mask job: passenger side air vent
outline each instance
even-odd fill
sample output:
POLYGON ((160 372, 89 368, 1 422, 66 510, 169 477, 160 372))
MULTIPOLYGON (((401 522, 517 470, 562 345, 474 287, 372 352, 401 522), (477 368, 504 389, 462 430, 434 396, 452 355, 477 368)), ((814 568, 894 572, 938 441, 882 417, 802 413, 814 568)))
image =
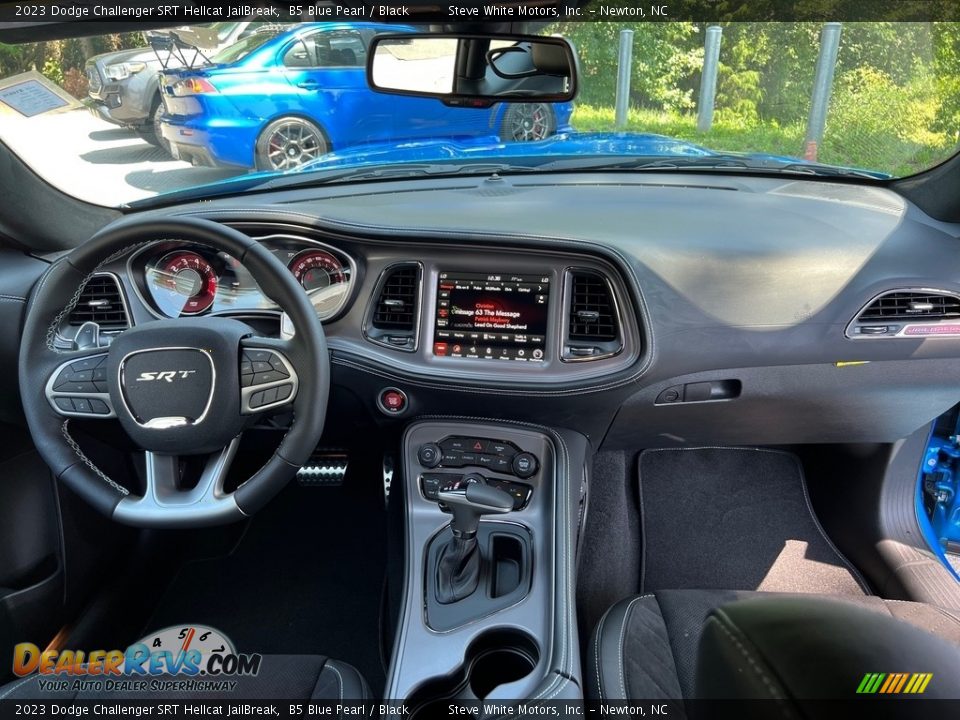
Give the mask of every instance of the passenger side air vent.
POLYGON ((419 264, 401 264, 387 269, 380 278, 366 333, 367 338, 374 342, 394 348, 407 351, 413 351, 417 348, 421 286, 421 268, 419 264))
POLYGON ((623 347, 618 309, 612 286, 608 278, 596 271, 578 269, 567 272, 565 291, 567 295, 566 320, 567 335, 563 350, 563 359, 568 361, 597 359, 618 353, 623 347))
POLYGON ((121 332, 129 327, 129 322, 121 291, 114 276, 103 274, 93 276, 86 284, 74 308, 69 314, 68 323, 70 327, 78 327, 87 322, 93 322, 99 325, 101 332, 108 333, 121 332))
POLYGON ((851 323, 847 330, 847 337, 921 336, 951 336, 960 335, 960 297, 951 293, 920 289, 916 290, 898 290, 885 293, 872 300, 851 323))

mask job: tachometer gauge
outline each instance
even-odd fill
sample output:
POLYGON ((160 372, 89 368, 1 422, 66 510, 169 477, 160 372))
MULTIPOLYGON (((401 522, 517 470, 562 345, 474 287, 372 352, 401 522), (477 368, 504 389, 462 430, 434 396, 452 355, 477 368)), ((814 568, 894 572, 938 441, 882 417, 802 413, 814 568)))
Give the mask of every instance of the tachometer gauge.
POLYGON ((319 317, 322 321, 334 314, 341 306, 350 287, 350 272, 332 253, 318 249, 308 249, 296 254, 288 264, 289 269, 300 284, 304 287, 319 317))
POLYGON ((153 296, 163 313, 169 317, 177 317, 183 315, 196 315, 204 312, 210 308, 214 301, 218 285, 218 277, 216 271, 210 262, 197 253, 189 251, 174 251, 164 256, 156 265, 148 270, 147 278, 153 296))
POLYGON ((346 281, 343 265, 330 253, 323 250, 310 249, 299 253, 291 260, 288 266, 294 276, 309 294, 346 281))

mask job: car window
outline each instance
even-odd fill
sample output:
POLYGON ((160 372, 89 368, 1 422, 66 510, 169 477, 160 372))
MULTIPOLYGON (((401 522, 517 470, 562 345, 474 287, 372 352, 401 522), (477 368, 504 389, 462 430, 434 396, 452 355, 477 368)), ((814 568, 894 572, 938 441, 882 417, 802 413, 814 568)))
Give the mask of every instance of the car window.
POLYGON ((313 67, 320 68, 345 67, 363 67, 365 48, 361 35, 357 32, 349 31, 338 31, 336 32, 318 32, 300 39, 289 47, 284 54, 283 63, 286 67, 299 68, 313 67))
POLYGON ((263 28, 242 40, 219 51, 211 57, 211 62, 218 64, 228 64, 236 62, 242 59, 260 47, 279 33, 279 28, 263 28))

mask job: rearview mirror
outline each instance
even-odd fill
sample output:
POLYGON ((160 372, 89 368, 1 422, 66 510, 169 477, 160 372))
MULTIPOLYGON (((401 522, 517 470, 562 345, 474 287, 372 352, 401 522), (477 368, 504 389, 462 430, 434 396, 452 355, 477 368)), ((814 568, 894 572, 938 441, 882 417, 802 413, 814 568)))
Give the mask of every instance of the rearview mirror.
POLYGON ((367 68, 367 81, 373 90, 386 93, 437 98, 450 106, 487 107, 497 102, 565 102, 573 99, 576 93, 576 59, 572 47, 562 38, 531 36, 410 34, 378 35, 371 42, 367 68))

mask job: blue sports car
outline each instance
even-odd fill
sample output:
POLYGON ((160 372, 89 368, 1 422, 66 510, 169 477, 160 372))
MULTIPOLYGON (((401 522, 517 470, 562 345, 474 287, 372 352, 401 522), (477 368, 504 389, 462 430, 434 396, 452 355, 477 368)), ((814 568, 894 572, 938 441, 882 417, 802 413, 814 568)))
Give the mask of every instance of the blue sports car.
POLYGON ((569 132, 573 104, 503 103, 487 108, 449 107, 434 99, 372 93, 366 82, 366 55, 370 40, 379 33, 414 32, 410 27, 369 23, 309 23, 288 31, 270 26, 213 56, 210 64, 197 68, 164 70, 161 77, 164 111, 160 129, 174 157, 199 165, 276 171, 294 169, 331 151, 387 141, 484 138, 507 141, 541 140, 558 132, 569 132))

